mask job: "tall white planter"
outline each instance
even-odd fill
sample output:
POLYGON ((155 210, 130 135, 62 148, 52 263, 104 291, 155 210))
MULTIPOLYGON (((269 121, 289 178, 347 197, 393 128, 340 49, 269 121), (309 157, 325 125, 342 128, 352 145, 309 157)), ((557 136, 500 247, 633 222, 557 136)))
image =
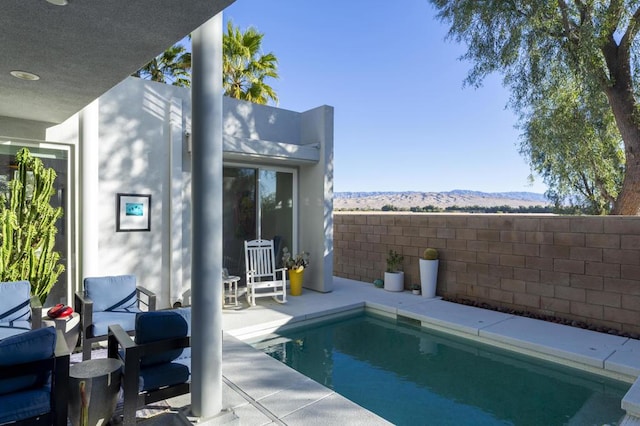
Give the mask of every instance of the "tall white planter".
POLYGON ((384 272, 384 289, 388 291, 397 292, 404 291, 404 271, 399 271, 397 272, 384 272))
POLYGON ((439 260, 438 259, 434 260, 419 259, 422 296, 428 298, 434 298, 436 295, 437 280, 439 260))

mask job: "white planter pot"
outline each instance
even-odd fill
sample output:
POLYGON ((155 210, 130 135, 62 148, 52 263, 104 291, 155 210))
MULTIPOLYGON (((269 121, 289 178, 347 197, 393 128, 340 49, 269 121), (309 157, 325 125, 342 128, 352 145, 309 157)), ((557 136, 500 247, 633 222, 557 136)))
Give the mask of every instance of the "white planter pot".
POLYGON ((420 259, 419 261, 421 284, 422 296, 428 298, 434 298, 436 295, 437 279, 439 260, 430 260, 420 259))
POLYGON ((398 272, 384 272, 384 289, 388 291, 397 292, 404 291, 404 274, 403 270, 398 272))

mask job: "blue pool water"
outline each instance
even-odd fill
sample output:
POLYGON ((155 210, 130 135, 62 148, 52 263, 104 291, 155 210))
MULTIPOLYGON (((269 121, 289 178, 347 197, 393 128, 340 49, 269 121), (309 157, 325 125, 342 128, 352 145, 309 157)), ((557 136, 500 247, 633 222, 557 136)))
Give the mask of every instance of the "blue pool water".
POLYGON ((367 313, 278 334, 253 345, 273 357, 395 424, 404 425, 617 425, 624 414, 619 403, 631 385, 549 362, 539 360, 442 333, 431 331, 409 322, 390 319, 367 313))

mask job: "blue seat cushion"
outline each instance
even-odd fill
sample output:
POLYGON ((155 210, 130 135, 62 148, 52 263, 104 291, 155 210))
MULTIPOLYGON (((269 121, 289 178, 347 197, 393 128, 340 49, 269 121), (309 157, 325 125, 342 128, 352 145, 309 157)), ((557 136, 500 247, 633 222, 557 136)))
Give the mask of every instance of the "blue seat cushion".
MULTIPOLYGON (((141 313, 137 315, 135 330, 135 340, 136 344, 144 344, 169 339, 189 336, 190 326, 190 308, 176 309, 141 313)), ((141 358, 141 367, 143 367, 170 362, 183 355, 184 349, 176 349, 148 355, 141 358)))
MULTIPOLYGON (((0 367, 5 367, 50 358, 54 356, 56 337, 55 327, 46 327, 39 329, 33 330, 9 337, 0 341, 0 367)), ((44 386, 50 376, 50 372, 41 372, 18 377, 0 380, 0 395, 6 394, 23 390, 44 386)))
POLYGON ((84 288, 87 295, 93 302, 93 312, 110 311, 127 311, 134 308, 137 309, 136 280, 135 275, 122 275, 118 276, 90 277, 84 278, 84 288))
POLYGON ((0 407, 3 407, 0 411, 0 424, 22 420, 45 414, 51 411, 50 391, 48 387, 41 388, 14 393, 0 396, 0 407))
POLYGON ((146 391, 188 382, 190 377, 190 367, 183 362, 166 362, 168 363, 157 364, 145 367, 140 369, 139 388, 140 391, 146 391))
POLYGON ((31 323, 28 321, 15 321, 12 326, 8 323, 0 323, 0 340, 4 339, 11 336, 23 333, 27 331, 31 330, 31 323))
POLYGON ((141 311, 137 308, 131 312, 112 311, 94 312, 92 322, 93 326, 90 330, 93 336, 102 336, 108 334, 108 326, 114 324, 118 324, 126 331, 131 331, 135 330, 135 325, 136 315, 141 311))
POLYGON ((15 281, 13 282, 4 282, 0 283, 0 322, 29 321, 31 316, 30 303, 31 287, 29 281, 15 281))

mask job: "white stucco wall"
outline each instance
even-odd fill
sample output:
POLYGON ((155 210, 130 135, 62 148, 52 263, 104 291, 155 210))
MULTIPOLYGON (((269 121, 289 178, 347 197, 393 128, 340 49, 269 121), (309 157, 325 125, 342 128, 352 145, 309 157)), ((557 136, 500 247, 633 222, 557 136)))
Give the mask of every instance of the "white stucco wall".
POLYGON ((184 133, 188 127, 187 113, 190 109, 190 91, 176 87, 129 78, 101 97, 99 107, 99 236, 99 262, 101 275, 133 274, 137 276, 138 283, 157 293, 159 306, 167 306, 180 295, 185 280, 183 264, 190 262, 185 237, 188 208, 184 207, 188 200, 188 182, 183 173, 183 156, 186 152, 184 133), (118 193, 139 194, 151 194, 151 230, 147 232, 116 232, 116 202, 118 193))
MULTIPOLYGON (((97 235, 97 244, 85 240, 84 245, 98 247, 86 250, 93 259, 83 259, 83 238, 76 237, 78 247, 77 260, 79 272, 75 285, 79 290, 83 278, 88 275, 135 274, 140 284, 157 293, 159 307, 168 307, 190 288, 190 272, 191 162, 186 136, 191 130, 191 101, 190 90, 129 77, 98 99, 93 106, 97 109, 97 152, 98 184, 90 198, 96 205, 85 203, 78 184, 76 216, 80 219, 88 210, 90 219, 75 226, 79 235, 97 235), (151 194, 151 232, 116 232, 116 197, 118 193, 151 194), (83 264, 90 270, 85 273, 80 269, 83 264)), ((224 98, 224 159, 232 161, 239 160, 258 165, 285 165, 298 168, 299 190, 298 249, 311 252, 311 265, 305 278, 305 286, 320 291, 331 291, 333 266, 332 219, 333 173, 333 107, 324 106, 302 113, 224 98)), ((78 146, 76 164, 82 161, 83 118, 91 121, 91 115, 80 112, 62 124, 44 130, 46 124, 13 123, 14 137, 33 137, 39 135, 51 140, 78 146)), ((76 167, 77 181, 83 177, 82 164, 76 167)), ((84 151, 88 153, 96 147, 92 146, 84 151)))
POLYGON ((300 144, 301 126, 300 113, 264 105, 260 105, 225 97, 223 101, 224 113, 224 127, 223 132, 224 136, 255 140, 278 142, 286 142, 294 144, 300 144))
POLYGON ((310 266, 305 274, 305 286, 318 291, 328 292, 333 290, 333 148, 334 111, 331 106, 321 106, 301 114, 301 144, 319 144, 319 159, 318 163, 301 166, 299 176, 300 187, 299 192, 299 222, 300 228, 299 243, 302 250, 310 251, 310 266))

